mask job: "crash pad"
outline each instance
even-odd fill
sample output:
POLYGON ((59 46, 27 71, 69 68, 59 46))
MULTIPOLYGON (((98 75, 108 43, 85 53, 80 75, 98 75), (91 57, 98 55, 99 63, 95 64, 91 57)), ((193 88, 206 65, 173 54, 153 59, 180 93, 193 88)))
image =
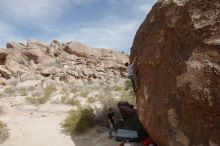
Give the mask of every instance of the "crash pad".
POLYGON ((130 130, 124 129, 118 129, 116 135, 116 140, 124 141, 137 142, 139 141, 139 139, 137 131, 130 130))

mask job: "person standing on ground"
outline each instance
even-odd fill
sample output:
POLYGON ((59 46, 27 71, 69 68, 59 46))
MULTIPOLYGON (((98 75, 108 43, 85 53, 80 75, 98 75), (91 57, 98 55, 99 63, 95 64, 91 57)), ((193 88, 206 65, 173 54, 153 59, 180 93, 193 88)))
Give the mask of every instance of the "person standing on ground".
POLYGON ((126 68, 127 66, 128 77, 132 82, 133 88, 135 92, 137 91, 138 87, 137 77, 135 72, 134 69, 134 65, 137 61, 137 56, 136 56, 131 64, 127 63, 129 62, 125 63, 126 68))
POLYGON ((112 107, 110 107, 108 113, 107 117, 108 115, 109 132, 109 138, 113 137, 112 133, 113 133, 115 122, 114 117, 114 113, 112 107))

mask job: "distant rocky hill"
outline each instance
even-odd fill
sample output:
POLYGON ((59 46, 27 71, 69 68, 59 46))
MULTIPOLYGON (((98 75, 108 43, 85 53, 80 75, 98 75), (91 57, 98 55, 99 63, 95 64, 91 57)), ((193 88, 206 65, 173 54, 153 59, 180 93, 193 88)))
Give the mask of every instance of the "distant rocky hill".
POLYGON ((6 49, 0 49, 0 83, 2 86, 7 85, 15 85, 26 81, 27 82, 30 80, 41 81, 42 86, 46 86, 48 84, 68 84, 72 86, 78 86, 87 84, 91 84, 104 83, 110 84, 121 81, 119 80, 126 75, 126 69, 123 64, 128 61, 128 54, 117 52, 113 50, 109 49, 93 48, 85 45, 78 42, 74 42, 62 43, 56 40, 53 41, 49 44, 40 41, 32 40, 28 40, 27 44, 11 42, 6 44, 6 49))

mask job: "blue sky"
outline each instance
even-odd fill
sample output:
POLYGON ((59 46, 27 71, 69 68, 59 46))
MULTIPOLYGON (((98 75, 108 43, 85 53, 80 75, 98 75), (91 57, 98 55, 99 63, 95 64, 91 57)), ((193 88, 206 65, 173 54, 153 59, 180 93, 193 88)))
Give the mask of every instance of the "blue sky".
POLYGON ((120 51, 124 51, 128 52, 136 32, 142 22, 156 0, 1 0, 0 9, 0 48, 4 48, 6 43, 12 41, 25 43, 27 39, 36 39, 48 42, 51 42, 54 38, 63 42, 74 41, 78 41, 93 47, 112 48, 120 51))

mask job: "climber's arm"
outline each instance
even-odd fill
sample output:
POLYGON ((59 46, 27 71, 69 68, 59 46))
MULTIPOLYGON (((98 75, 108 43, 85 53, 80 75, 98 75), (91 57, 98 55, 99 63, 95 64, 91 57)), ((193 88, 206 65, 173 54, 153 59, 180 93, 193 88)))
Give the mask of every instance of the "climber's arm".
POLYGON ((133 61, 131 65, 133 68, 133 66, 136 62, 137 60, 137 56, 136 56, 133 61))

